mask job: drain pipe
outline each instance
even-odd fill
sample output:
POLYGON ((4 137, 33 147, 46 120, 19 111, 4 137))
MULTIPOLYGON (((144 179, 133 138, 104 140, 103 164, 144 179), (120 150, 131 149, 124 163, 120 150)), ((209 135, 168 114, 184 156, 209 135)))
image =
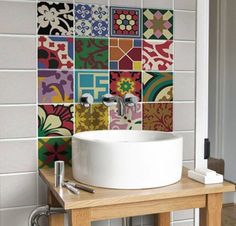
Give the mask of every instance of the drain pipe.
POLYGON ((39 226, 39 221, 40 217, 44 216, 48 216, 47 217, 54 214, 62 214, 66 213, 64 209, 63 208, 53 207, 48 206, 50 205, 47 205, 38 207, 34 210, 33 210, 29 218, 29 226, 39 226))

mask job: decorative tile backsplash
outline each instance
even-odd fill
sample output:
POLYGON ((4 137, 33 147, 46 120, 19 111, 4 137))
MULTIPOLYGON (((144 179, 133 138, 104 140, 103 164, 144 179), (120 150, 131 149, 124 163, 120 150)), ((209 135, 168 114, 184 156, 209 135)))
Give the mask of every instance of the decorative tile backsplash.
POLYGON ((38 3, 38 126, 39 148, 39 167, 53 167, 53 161, 59 159, 64 160, 70 164, 71 150, 71 136, 75 133, 83 131, 112 129, 147 130, 173 132, 173 121, 174 79, 175 75, 174 68, 174 25, 174 11, 170 9, 145 8, 99 5, 92 3, 53 3, 48 1, 38 3), (108 93, 121 96, 131 93, 138 97, 139 102, 136 110, 132 107, 127 107, 124 117, 118 116, 116 106, 108 108, 102 104, 102 96, 108 93), (94 98, 94 103, 90 109, 80 105, 81 94, 90 93, 94 98))

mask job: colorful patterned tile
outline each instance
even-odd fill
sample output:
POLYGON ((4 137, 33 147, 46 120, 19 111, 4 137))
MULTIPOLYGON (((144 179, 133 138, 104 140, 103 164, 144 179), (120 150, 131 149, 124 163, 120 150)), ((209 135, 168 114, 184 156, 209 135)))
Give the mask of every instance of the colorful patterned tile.
POLYGON ((141 40, 137 39, 110 39, 110 68, 113 70, 141 70, 142 64, 141 47, 142 45, 141 40))
POLYGON ((173 99, 173 74, 170 72, 144 72, 143 75, 143 100, 144 102, 161 101, 172 101, 173 99))
POLYGON ((84 38, 76 38, 75 45, 75 68, 78 69, 108 69, 108 39, 104 39, 84 38))
POLYGON ((172 40, 173 38, 173 12, 172 10, 168 10, 148 9, 144 9, 143 12, 143 37, 146 39, 153 39, 172 40))
POLYGON ((122 130, 141 130, 142 128, 142 108, 141 104, 138 104, 137 106, 137 110, 136 112, 134 107, 128 107, 127 106, 126 111, 124 116, 119 116, 117 113, 117 108, 116 106, 112 106, 110 109, 110 123, 109 128, 115 130, 115 129, 122 130))
POLYGON ((71 138, 45 138, 43 139, 38 139, 38 162, 39 168, 53 168, 54 166, 54 162, 60 160, 71 166, 72 151, 71 138))
POLYGON ((73 38, 60 37, 44 36, 40 36, 38 39, 38 68, 41 69, 72 69, 73 67, 73 38))
POLYGON ((139 98, 140 101, 141 99, 141 72, 126 72, 116 71, 118 72, 113 71, 111 72, 110 73, 110 93, 114 95, 123 96, 128 93, 132 93, 133 94, 139 98))
POLYGON ((43 2, 39 2, 37 6, 38 21, 37 26, 38 30, 38 34, 49 35, 62 35, 66 36, 73 35, 73 4, 61 3, 43 2))
POLYGON ((68 103, 73 102, 73 71, 69 71, 49 70, 39 70, 38 73, 38 99, 39 103, 68 103))
POLYGON ((102 5, 81 4, 76 4, 75 7, 75 23, 76 35, 82 36, 95 37, 104 37, 108 36, 108 22, 109 18, 108 14, 108 6, 102 5))
POLYGON ((54 105, 39 105, 38 108, 38 136, 40 137, 61 136, 69 136, 73 135, 73 119, 74 109, 73 104, 67 104, 60 105, 62 104, 58 104, 54 105))
POLYGON ((102 102, 102 96, 108 93, 109 77, 109 75, 107 71, 76 71, 75 74, 75 101, 80 103, 80 99, 82 95, 86 93, 90 93, 94 98, 94 102, 97 103, 102 102))
POLYGON ((105 105, 101 104, 96 104, 92 105, 91 109, 78 104, 75 109, 75 122, 76 130, 75 128, 76 133, 83 131, 100 130, 107 130, 108 128, 108 109, 105 105))
POLYGON ((173 42, 171 41, 154 41, 144 40, 143 43, 143 70, 158 71, 172 71, 173 67, 173 42))
POLYGON ((173 104, 171 103, 145 103, 147 104, 143 104, 143 129, 146 130, 152 130, 169 132, 173 131, 173 104))
POLYGON ((111 37, 135 38, 141 38, 141 18, 140 13, 141 15, 141 9, 137 8, 116 7, 111 7, 110 10, 110 31, 111 37))

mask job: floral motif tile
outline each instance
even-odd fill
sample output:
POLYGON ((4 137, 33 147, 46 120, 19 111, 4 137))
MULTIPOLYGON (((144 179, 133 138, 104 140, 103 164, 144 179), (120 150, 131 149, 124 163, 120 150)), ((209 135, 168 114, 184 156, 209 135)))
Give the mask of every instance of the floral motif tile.
POLYGON ((73 135, 73 121, 74 109, 73 104, 58 104, 56 105, 39 105, 38 108, 38 136, 40 137, 61 136, 69 136, 73 135))
POLYGON ((38 34, 49 35, 65 35, 63 36, 73 35, 73 4, 61 3, 43 2, 39 2, 37 7, 38 19, 37 27, 38 29, 38 34))
POLYGON ((114 95, 123 96, 128 93, 132 93, 133 94, 139 98, 140 101, 141 97, 141 72, 129 72, 113 71, 111 72, 110 73, 110 93, 114 95))
POLYGON ((110 42, 110 68, 113 70, 141 70, 142 66, 141 45, 141 40, 137 39, 111 39, 110 42))
POLYGON ((44 138, 42 139, 38 139, 38 160, 39 168, 53 168, 54 166, 54 162, 60 160, 71 166, 72 151, 71 138, 44 138))
POLYGON ((173 42, 171 41, 154 41, 144 40, 143 43, 143 70, 158 71, 172 71, 173 67, 173 42))
POLYGON ((173 131, 173 104, 171 103, 146 103, 144 104, 143 105, 143 129, 146 130, 152 130, 169 132, 173 131))
POLYGON ((38 99, 39 103, 62 103, 73 102, 73 71, 69 71, 49 70, 39 70, 38 73, 38 99))
POLYGON ((111 7, 110 16, 111 17, 110 21, 110 31, 111 37, 135 38, 141 38, 141 18, 140 13, 141 15, 141 9, 136 8, 116 7, 111 7))
POLYGON ((78 69, 108 69, 108 39, 82 38, 76 38, 75 45, 75 68, 78 69))
POLYGON ((109 18, 108 13, 108 6, 102 5, 81 4, 76 4, 75 7, 75 23, 76 35, 82 36, 95 37, 104 37, 108 36, 108 22, 109 18))
POLYGON ((82 95, 86 93, 90 93, 93 97, 95 103, 102 102, 102 96, 108 93, 109 79, 109 75, 107 71, 76 71, 75 74, 75 102, 79 102, 82 95))
POLYGON ((141 130, 142 128, 142 108, 141 104, 139 104, 138 103, 137 108, 136 112, 134 106, 132 107, 128 107, 127 106, 126 111, 124 116, 119 116, 117 112, 117 108, 116 106, 112 106, 110 109, 110 123, 109 128, 115 130, 115 129, 126 130, 141 130))
POLYGON ((108 109, 105 105, 101 104, 93 104, 91 108, 87 108, 79 104, 77 104, 75 110, 75 122, 76 130, 75 128, 76 133, 83 131, 100 130, 107 130, 108 128, 108 109))
POLYGON ((173 38, 173 12, 172 10, 168 10, 148 9, 144 9, 143 12, 143 37, 146 39, 153 39, 172 40, 173 38))
POLYGON ((41 69, 72 69, 73 67, 73 38, 61 37, 44 36, 40 36, 38 39, 38 68, 41 69))
POLYGON ((172 101, 173 99, 173 74, 170 72, 144 72, 143 75, 143 100, 144 102, 161 101, 172 101))

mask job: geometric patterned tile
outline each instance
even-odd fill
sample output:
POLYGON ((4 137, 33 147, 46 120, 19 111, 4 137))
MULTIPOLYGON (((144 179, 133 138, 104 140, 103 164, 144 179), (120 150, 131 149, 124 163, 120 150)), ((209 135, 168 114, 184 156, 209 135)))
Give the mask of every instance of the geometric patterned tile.
POLYGON ((146 102, 169 101, 173 101, 173 74, 170 72, 144 72, 143 75, 143 101, 146 102))
POLYGON ((70 166, 71 166, 71 155, 72 150, 71 145, 71 138, 44 138, 42 139, 38 139, 38 164, 40 169, 43 168, 53 168, 54 166, 54 162, 59 160, 63 161, 70 166))
POLYGON ((110 31, 111 37, 133 38, 141 38, 141 18, 140 13, 141 15, 141 9, 136 8, 116 7, 111 7, 110 14, 110 31))
POLYGON ((66 36, 73 35, 73 4, 61 3, 60 3, 39 2, 37 6, 38 20, 37 29, 38 27, 38 34, 49 35, 62 35, 66 36))
POLYGON ((108 69, 108 39, 88 38, 76 38, 75 43, 75 69, 108 69))
POLYGON ((141 40, 137 39, 110 39, 110 68, 113 70, 141 70, 142 66, 141 45, 141 40))
POLYGON ((73 104, 55 104, 53 105, 39 105, 38 108, 38 136, 41 137, 65 136, 69 136, 73 135, 73 121, 74 109, 73 104))
POLYGON ((75 101, 80 103, 80 99, 83 94, 87 93, 91 94, 94 98, 94 103, 102 102, 102 96, 108 93, 109 79, 109 75, 107 71, 76 71, 75 74, 75 101))
POLYGON ((38 68, 41 69, 72 69, 73 67, 73 38, 65 37, 40 36, 38 39, 38 68))
POLYGON ((111 71, 110 74, 110 93, 113 95, 117 95, 123 97, 125 94, 130 93, 136 96, 137 96, 139 101, 141 100, 141 86, 142 88, 141 81, 141 72, 132 72, 124 71, 126 72, 118 71, 111 71))
POLYGON ((146 71, 172 71, 173 67, 173 41, 163 41, 143 40, 143 53, 142 51, 143 57, 143 70, 146 71))
POLYGON ((126 107, 124 116, 119 116, 117 112, 118 111, 116 106, 112 106, 110 109, 110 123, 109 128, 112 130, 141 130, 142 128, 142 106, 139 102, 137 105, 137 110, 136 112, 134 106, 130 107, 126 107))
POLYGON ((38 102, 41 103, 68 103, 73 102, 73 71, 69 71, 49 70, 39 70, 38 73, 38 102))
POLYGON ((173 38, 173 12, 172 10, 168 10, 148 9, 144 9, 143 14, 143 38, 148 39, 153 39, 172 40, 173 38))
POLYGON ((173 104, 171 103, 144 103, 143 106, 143 130, 152 130, 169 132, 173 131, 173 104))
POLYGON ((108 109, 105 105, 101 104, 94 104, 89 108, 85 107, 78 103, 75 107, 75 131, 76 133, 84 131, 101 130, 107 130, 108 128, 108 109))
POLYGON ((95 37, 104 37, 108 36, 108 18, 109 20, 108 11, 108 6, 102 5, 81 4, 76 4, 75 7, 75 29, 76 35, 80 36, 95 37))

